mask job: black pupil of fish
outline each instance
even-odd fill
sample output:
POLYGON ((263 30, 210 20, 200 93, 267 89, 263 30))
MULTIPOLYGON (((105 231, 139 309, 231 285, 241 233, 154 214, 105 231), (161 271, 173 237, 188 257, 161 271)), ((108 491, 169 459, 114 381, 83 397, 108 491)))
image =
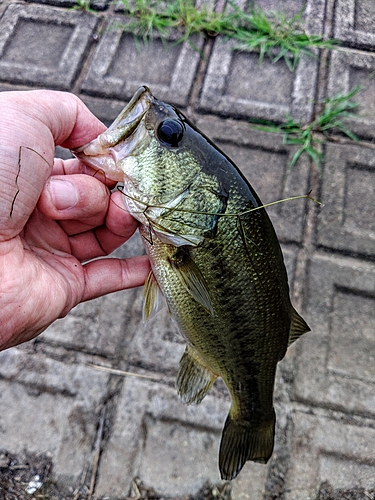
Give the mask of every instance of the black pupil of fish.
POLYGON ((158 126, 157 133, 159 140, 168 145, 173 147, 177 147, 182 139, 183 135, 183 126, 179 121, 170 119, 166 119, 158 126))

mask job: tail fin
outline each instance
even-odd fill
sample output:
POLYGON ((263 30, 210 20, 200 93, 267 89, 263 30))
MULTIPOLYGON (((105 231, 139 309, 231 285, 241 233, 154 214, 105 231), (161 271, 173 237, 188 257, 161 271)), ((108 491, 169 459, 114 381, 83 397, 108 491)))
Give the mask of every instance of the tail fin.
POLYGON ((230 480, 235 478, 241 470, 247 460, 249 460, 261 463, 267 463, 272 454, 274 444, 275 422, 276 420, 274 410, 272 419, 265 425, 254 427, 247 421, 240 421, 234 420, 228 415, 223 431, 220 447, 219 456, 219 467, 222 479, 226 480, 230 480))

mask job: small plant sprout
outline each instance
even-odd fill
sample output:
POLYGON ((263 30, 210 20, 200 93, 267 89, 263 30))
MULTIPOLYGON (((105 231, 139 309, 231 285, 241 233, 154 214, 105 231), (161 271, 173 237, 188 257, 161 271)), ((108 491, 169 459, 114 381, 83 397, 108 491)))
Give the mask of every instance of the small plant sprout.
POLYGON ((75 4, 73 7, 74 10, 81 10, 85 12, 95 13, 95 12, 91 7, 91 0, 75 0, 76 3, 75 4))

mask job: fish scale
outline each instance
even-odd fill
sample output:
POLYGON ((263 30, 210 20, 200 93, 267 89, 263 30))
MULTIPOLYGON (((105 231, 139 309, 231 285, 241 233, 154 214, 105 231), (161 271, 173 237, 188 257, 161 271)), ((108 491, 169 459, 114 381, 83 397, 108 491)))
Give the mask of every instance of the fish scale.
POLYGON ((256 193, 234 163, 205 136, 176 108, 155 98, 147 87, 141 87, 111 127, 92 142, 74 151, 77 157, 93 167, 100 167, 110 179, 124 178, 124 200, 130 212, 140 223, 140 230, 151 264, 152 270, 145 284, 144 319, 151 317, 159 308, 162 295, 187 344, 177 377, 177 390, 184 403, 200 403, 218 376, 223 378, 233 401, 223 429, 219 453, 219 467, 222 479, 234 479, 248 460, 266 463, 272 454, 274 442, 275 416, 273 405, 273 392, 277 363, 283 358, 289 344, 310 329, 291 305, 286 271, 280 247, 271 222, 256 193))

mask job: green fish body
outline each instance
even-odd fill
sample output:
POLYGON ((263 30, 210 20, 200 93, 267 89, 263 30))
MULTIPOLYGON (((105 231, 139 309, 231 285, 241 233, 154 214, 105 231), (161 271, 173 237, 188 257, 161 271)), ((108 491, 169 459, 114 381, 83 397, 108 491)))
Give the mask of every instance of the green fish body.
POLYGON ((160 297, 164 296, 170 311, 187 343, 177 377, 177 392, 185 403, 200 403, 218 376, 223 379, 231 395, 232 403, 223 431, 219 454, 219 467, 222 479, 234 479, 248 460, 267 463, 273 451, 275 423, 273 392, 277 364, 284 356, 288 345, 310 329, 291 305, 286 272, 280 247, 274 229, 266 212, 255 192, 233 162, 206 137, 176 108, 156 99, 146 87, 141 87, 110 128, 93 141, 73 152, 83 161, 104 171, 109 178, 123 181, 125 202, 130 213, 140 221, 140 231, 153 268, 145 284, 144 316, 146 320, 159 310, 160 297))

